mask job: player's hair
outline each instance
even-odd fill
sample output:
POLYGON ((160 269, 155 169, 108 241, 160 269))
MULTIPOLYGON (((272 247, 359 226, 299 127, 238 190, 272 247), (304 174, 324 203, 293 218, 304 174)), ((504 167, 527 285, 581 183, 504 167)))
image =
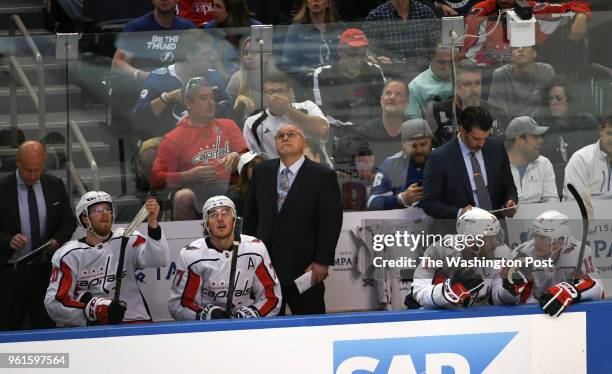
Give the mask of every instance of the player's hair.
POLYGON ((455 64, 455 71, 457 76, 458 76, 463 73, 481 73, 480 67, 473 61, 469 59, 464 59, 455 64))
POLYGON ((209 45, 212 49, 213 40, 206 30, 199 29, 190 29, 185 31, 180 34, 178 43, 177 47, 175 51, 175 58, 177 62, 182 62, 186 60, 186 53, 194 53, 194 51, 197 51, 197 46, 204 44, 209 45))
MULTIPOLYGON (((307 4, 309 0, 303 0, 302 4, 299 10, 293 19, 293 23, 301 23, 308 24, 312 23, 309 10, 307 4)), ((335 23, 339 21, 339 16, 335 4, 335 0, 328 0, 328 5, 325 11, 325 23, 335 23)))
POLYGON ((483 131, 487 131, 491 129, 493 121, 493 119, 489 111, 482 107, 478 106, 473 106, 467 108, 463 110, 459 119, 459 124, 466 132, 470 132, 473 128, 477 128, 483 131))

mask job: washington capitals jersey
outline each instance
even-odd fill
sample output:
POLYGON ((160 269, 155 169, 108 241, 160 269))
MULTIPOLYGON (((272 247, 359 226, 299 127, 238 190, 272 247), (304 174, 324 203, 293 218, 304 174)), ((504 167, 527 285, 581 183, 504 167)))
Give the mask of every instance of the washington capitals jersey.
MULTIPOLYGON (((603 298, 604 294, 604 290, 598 270, 593 264, 592 251, 589 246, 585 246, 583 258, 581 266, 582 274, 579 278, 575 276, 580 249, 580 242, 570 236, 570 238, 565 246, 559 250, 560 252, 558 259, 554 262, 554 266, 531 267, 530 274, 525 274, 528 283, 523 292, 518 296, 513 296, 503 288, 501 291, 502 295, 501 300, 507 303, 529 303, 536 302, 548 289, 556 284, 563 282, 573 283, 581 294, 581 300, 598 299, 603 298), (574 278, 578 278, 576 283, 574 278)), ((514 258, 527 257, 539 258, 534 255, 534 240, 532 239, 520 245, 514 249, 513 254, 514 258)))
MULTIPOLYGON (((84 326, 88 323, 84 312, 85 304, 78 300, 86 292, 90 292, 92 297, 99 297, 113 300, 115 293, 116 277, 121 245, 121 239, 124 229, 117 229, 108 240, 92 247, 83 240, 72 240, 57 250, 52 259, 52 270, 45 300, 46 309, 53 320, 60 324, 70 326, 84 326)), ((147 268, 155 268, 168 265, 169 259, 169 247, 162 231, 159 241, 134 230, 126 246, 120 295, 120 299, 128 304, 123 322, 140 322, 151 321, 151 317, 146 303, 135 277, 136 270, 147 268)))
MULTIPOLYGON (((439 243, 429 246, 423 256, 435 260, 443 260, 444 267, 431 267, 429 262, 421 261, 414 274, 413 289, 413 297, 422 306, 431 308, 456 307, 443 294, 444 281, 449 277, 452 270, 448 265, 446 258, 461 257, 463 252, 453 248, 444 246, 439 243)), ((498 294, 498 289, 502 287, 499 274, 500 270, 489 267, 473 267, 472 269, 481 276, 484 282, 484 286, 480 289, 475 297, 468 298, 463 306, 481 305, 485 305, 489 304, 490 296, 498 294)), ((509 248, 505 245, 498 245, 493 252, 493 258, 498 259, 504 258, 509 259, 511 253, 509 248)))
MULTIPOLYGON (((202 238, 193 242, 181 250, 177 267, 177 272, 170 291, 169 310, 171 316, 177 320, 197 320, 204 306, 211 304, 224 308, 226 307, 231 266, 231 251, 226 250, 222 252, 208 246, 206 239, 202 238)), ((273 316, 279 313, 282 298, 280 284, 274 270, 264 243, 253 237, 246 235, 241 235, 241 242, 238 248, 238 253, 235 277, 235 289, 233 299, 233 311, 242 306, 254 306, 261 316, 273 316)))

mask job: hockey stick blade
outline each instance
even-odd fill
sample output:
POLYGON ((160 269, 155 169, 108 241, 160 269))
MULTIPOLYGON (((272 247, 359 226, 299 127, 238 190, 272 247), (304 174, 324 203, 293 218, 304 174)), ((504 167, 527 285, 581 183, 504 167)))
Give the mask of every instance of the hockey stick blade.
POLYGON ((235 289, 235 277, 237 261, 238 253, 238 249, 241 241, 242 223, 242 218, 237 216, 235 220, 234 231, 234 241, 232 247, 232 255, 230 271, 230 275, 228 287, 228 291, 226 305, 225 314, 226 318, 230 318, 232 314, 233 300, 234 293, 235 289))
POLYGON ((583 228, 582 237, 578 259, 576 266, 575 273, 575 277, 581 276, 582 272, 582 265, 584 253, 585 248, 587 239, 589 223, 588 222, 588 215, 586 207, 583 200, 581 196, 576 189, 570 182, 566 185, 568 189, 576 201, 578 205, 582 218, 583 228))
POLYGON ((120 294, 122 282, 123 269, 125 254, 126 247, 130 237, 137 227, 150 215, 146 207, 145 203, 130 223, 126 228, 122 235, 119 259, 115 275, 115 292, 113 300, 116 302, 120 302, 120 294))

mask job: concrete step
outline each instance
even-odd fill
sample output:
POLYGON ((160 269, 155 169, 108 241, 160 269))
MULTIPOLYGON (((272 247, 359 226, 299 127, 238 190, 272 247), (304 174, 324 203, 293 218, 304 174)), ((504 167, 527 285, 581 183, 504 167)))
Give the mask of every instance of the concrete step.
MULTIPOLYGON (((98 173, 101 189, 114 196, 122 194, 121 187, 121 174, 120 169, 117 165, 116 167, 98 167, 98 173)), ((93 175, 90 168, 77 168, 77 171, 82 181, 89 190, 93 190, 93 175)), ((65 170, 49 170, 48 172, 61 178, 65 181, 65 170)), ((127 191, 128 193, 134 190, 132 178, 128 174, 126 182, 127 191)))
MULTIPOLYGON (((81 89, 73 85, 64 86, 66 85, 48 85, 45 87, 46 99, 46 112, 58 112, 66 109, 66 93, 68 88, 69 101, 70 108, 78 108, 81 102, 81 89)), ((18 113, 33 113, 37 111, 31 99, 23 87, 17 87, 17 93, 18 113)), ((10 114, 9 102, 10 92, 8 87, 0 87, 0 114, 10 114)))
MULTIPOLYGON (((83 131, 90 128, 94 128, 105 124, 106 120, 106 111, 102 109, 95 109, 91 110, 79 110, 70 112, 70 119, 75 121, 83 131)), ((66 128, 66 112, 52 112, 46 114, 46 127, 48 131, 58 131, 63 132, 66 128)), ((38 131, 38 115, 34 113, 30 114, 18 114, 18 127, 25 132, 27 137, 27 132, 34 132, 38 131)), ((0 130, 10 126, 10 114, 0 115, 0 130)))
MULTIPOLYGON (((110 148, 109 144, 102 142, 95 141, 87 143, 92 152, 108 152, 110 148)), ((0 146, 0 156, 13 156, 17 154, 17 149, 5 146, 0 146)), ((47 152, 64 152, 64 145, 47 145, 47 152)), ((83 150, 79 143, 73 143, 72 148, 72 153, 82 153, 83 150)))
MULTIPOLYGON (((66 84, 66 68, 64 64, 52 62, 45 62, 43 68, 45 81, 46 85, 59 85, 66 84)), ((24 72, 30 83, 35 87, 38 83, 38 66, 34 63, 33 58, 19 58, 17 62, 24 72)), ((0 61, 0 87, 5 86, 9 86, 11 81, 10 68, 7 58, 2 60, 6 60, 6 64, 2 64, 3 61, 0 61)), ((72 65, 68 67, 72 70, 72 65)), ((75 83, 69 80, 69 83, 75 83)))

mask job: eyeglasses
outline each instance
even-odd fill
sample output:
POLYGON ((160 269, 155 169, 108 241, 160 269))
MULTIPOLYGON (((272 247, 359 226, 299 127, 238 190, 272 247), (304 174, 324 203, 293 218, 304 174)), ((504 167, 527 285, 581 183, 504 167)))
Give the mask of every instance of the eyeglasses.
POLYGON ((395 97, 400 98, 406 97, 405 96, 405 94, 400 92, 397 92, 385 91, 383 94, 384 97, 389 98, 395 97))
POLYGON ((302 137, 302 134, 298 132, 294 131, 288 131, 282 132, 280 131, 276 133, 275 138, 276 140, 280 140, 286 138, 284 137, 288 137, 290 140, 294 139, 299 136, 302 137))
POLYGON ((90 208, 90 212, 89 214, 90 216, 95 215, 107 214, 111 214, 114 212, 108 207, 100 206, 98 207, 90 208))
POLYGON ((196 77, 194 77, 190 79, 189 80, 186 84, 185 86, 184 95, 183 99, 184 99, 191 95, 192 92, 204 86, 210 86, 210 85, 206 77, 200 76, 196 77))
POLYGON ((277 89, 264 89, 264 94, 267 95, 273 95, 277 94, 282 95, 286 94, 289 92, 289 88, 281 88, 277 89))
POLYGON ((233 216, 231 209, 225 208, 219 208, 221 209, 216 209, 209 212, 208 215, 209 219, 211 216, 214 220, 220 217, 224 218, 229 216, 233 216))

